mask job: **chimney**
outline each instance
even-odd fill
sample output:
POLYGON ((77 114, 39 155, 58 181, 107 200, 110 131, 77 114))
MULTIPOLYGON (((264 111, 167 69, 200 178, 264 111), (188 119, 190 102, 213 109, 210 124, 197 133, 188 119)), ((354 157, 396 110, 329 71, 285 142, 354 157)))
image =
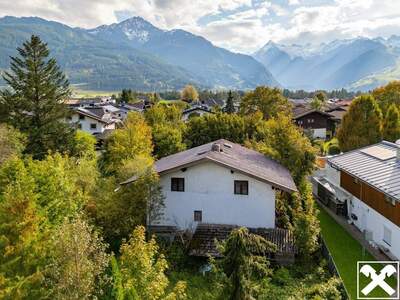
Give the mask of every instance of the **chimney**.
POLYGON ((222 152, 221 145, 217 143, 213 143, 215 144, 212 144, 211 150, 217 152, 222 152))
POLYGON ((399 162, 400 162, 400 139, 395 142, 395 143, 397 147, 396 152, 396 161, 399 162))

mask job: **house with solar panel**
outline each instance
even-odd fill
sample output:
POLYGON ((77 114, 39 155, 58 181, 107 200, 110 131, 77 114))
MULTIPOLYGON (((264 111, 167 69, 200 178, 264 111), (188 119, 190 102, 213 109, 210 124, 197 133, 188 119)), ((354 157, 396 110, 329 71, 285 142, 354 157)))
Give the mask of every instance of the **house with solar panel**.
MULTIPOLYGON (((278 245, 278 256, 294 258, 295 250, 293 234, 285 229, 275 228, 275 212, 276 194, 285 192, 290 193, 297 191, 296 186, 288 169, 272 159, 267 157, 263 154, 226 140, 222 139, 162 158, 155 162, 155 170, 159 174, 161 187, 165 198, 164 202, 165 206, 162 218, 147 225, 155 232, 164 232, 189 231, 193 233, 191 254, 198 256, 218 255, 214 243, 216 239, 225 239, 233 228, 240 227, 246 227, 278 245)), ((126 180, 123 185, 135 181, 136 177, 126 180)))
POLYGON ((313 178, 313 191, 319 200, 339 214, 345 217, 364 234, 365 239, 385 253, 390 259, 400 259, 400 144, 383 141, 381 143, 354 150, 329 158, 325 168, 322 172, 313 178))

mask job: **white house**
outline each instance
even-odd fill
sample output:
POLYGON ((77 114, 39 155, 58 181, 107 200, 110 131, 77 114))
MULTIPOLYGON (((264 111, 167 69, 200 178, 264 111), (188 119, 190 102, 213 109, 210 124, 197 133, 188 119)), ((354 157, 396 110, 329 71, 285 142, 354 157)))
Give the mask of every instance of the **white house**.
MULTIPOLYGON (((156 223, 150 225, 173 226, 182 229, 193 229, 200 223, 235 225, 253 228, 275 228, 275 195, 278 190, 289 192, 296 191, 296 187, 288 170, 278 163, 262 154, 226 140, 220 140, 162 158, 155 163, 155 169, 159 174, 163 193, 165 197, 165 209, 163 218, 156 223)), ((124 182, 129 184, 134 178, 124 182)))
POLYGON ((314 194, 327 195, 334 201, 345 205, 346 215, 351 223, 364 233, 365 238, 385 252, 391 258, 400 258, 400 152, 399 145, 384 141, 380 143, 345 153, 328 159, 325 170, 314 178, 314 194))
POLYGON ((107 130, 113 130, 116 128, 116 124, 120 122, 120 120, 117 115, 119 111, 113 110, 112 112, 110 104, 105 106, 84 107, 79 107, 73 110, 73 112, 67 120, 70 124, 74 124, 79 129, 92 134, 100 134, 107 130))

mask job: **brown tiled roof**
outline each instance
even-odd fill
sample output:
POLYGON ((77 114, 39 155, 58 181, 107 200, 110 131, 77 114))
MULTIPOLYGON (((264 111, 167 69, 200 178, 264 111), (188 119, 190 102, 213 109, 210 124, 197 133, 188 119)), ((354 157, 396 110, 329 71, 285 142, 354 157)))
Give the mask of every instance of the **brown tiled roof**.
POLYGON ((293 118, 293 119, 297 119, 307 115, 314 112, 318 113, 327 117, 331 117, 333 116, 329 113, 315 109, 312 108, 308 105, 303 104, 299 104, 299 105, 294 106, 292 110, 293 118))
MULTIPOLYGON (((210 256, 217 257, 221 257, 221 255, 217 249, 216 245, 216 241, 219 242, 223 241, 228 237, 232 230, 240 226, 230 225, 214 224, 200 223, 197 227, 190 243, 190 249, 189 254, 193 256, 198 256, 205 257, 210 256)), ((249 232, 259 235, 277 246, 277 254, 284 255, 286 254, 293 255, 297 253, 294 237, 291 231, 279 228, 249 228, 249 232)))
MULTIPOLYGON (((268 183, 275 187, 287 192, 291 192, 298 191, 289 171, 283 166, 274 160, 267 157, 263 154, 223 139, 222 139, 165 157, 155 162, 155 171, 160 174, 177 169, 197 164, 204 161, 210 161, 224 166, 231 169, 268 183), (216 145, 218 150, 214 149, 216 145)), ((125 184, 134 181, 132 178, 120 184, 125 184)))

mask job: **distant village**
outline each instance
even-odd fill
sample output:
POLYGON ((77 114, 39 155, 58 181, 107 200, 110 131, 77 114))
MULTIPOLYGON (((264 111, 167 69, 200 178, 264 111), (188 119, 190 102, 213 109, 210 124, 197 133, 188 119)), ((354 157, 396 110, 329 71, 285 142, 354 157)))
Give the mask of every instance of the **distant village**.
MULTIPOLYGON (((137 112, 142 113, 157 103, 152 99, 153 94, 140 93, 136 99, 128 103, 118 100, 118 96, 101 96, 90 98, 70 98, 65 103, 70 109, 72 113, 67 121, 81 130, 94 135, 98 140, 101 143, 108 134, 120 126, 127 116, 129 112, 137 112)), ((335 131, 338 127, 344 115, 349 109, 352 99, 340 99, 338 98, 326 99, 321 107, 313 107, 314 98, 293 99, 289 98, 292 108, 293 121, 307 133, 311 138, 316 139, 329 140, 335 135, 335 131)), ((192 117, 215 113, 217 111, 222 111, 226 103, 226 99, 219 98, 212 98, 208 97, 202 100, 189 101, 173 100, 163 100, 162 104, 167 105, 171 105, 179 102, 182 109, 182 120, 186 121, 192 117)), ((235 111, 239 111, 240 101, 239 95, 234 103, 235 111)))

